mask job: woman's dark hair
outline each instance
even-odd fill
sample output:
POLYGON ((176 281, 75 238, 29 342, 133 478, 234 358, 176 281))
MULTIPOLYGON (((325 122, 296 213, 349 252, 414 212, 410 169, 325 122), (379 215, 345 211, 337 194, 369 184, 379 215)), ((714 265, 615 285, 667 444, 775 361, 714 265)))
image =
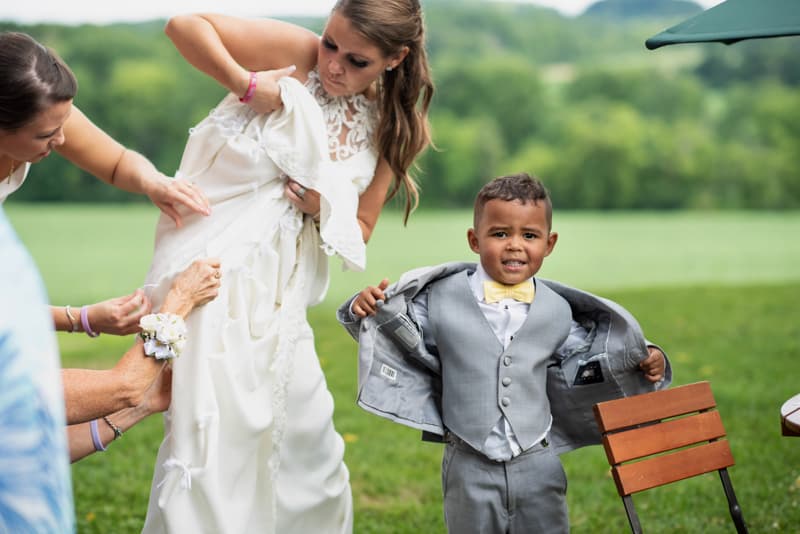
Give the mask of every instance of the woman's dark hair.
POLYGON ((379 85, 379 102, 380 116, 376 134, 379 153, 388 163, 394 174, 394 184, 389 195, 391 199, 401 187, 405 192, 405 220, 418 203, 418 187, 409 172, 415 159, 431 142, 428 111, 434 90, 425 49, 424 25, 419 0, 338 0, 332 10, 346 17, 356 31, 379 48, 386 58, 398 53, 406 46, 409 50, 407 55, 397 68, 385 72, 379 85))
POLYGON ((53 104, 73 99, 77 91, 77 82, 73 73, 57 54, 39 43, 27 34, 16 32, 1 32, 0 37, 0 130, 13 131, 20 129, 30 122, 41 112, 53 104))

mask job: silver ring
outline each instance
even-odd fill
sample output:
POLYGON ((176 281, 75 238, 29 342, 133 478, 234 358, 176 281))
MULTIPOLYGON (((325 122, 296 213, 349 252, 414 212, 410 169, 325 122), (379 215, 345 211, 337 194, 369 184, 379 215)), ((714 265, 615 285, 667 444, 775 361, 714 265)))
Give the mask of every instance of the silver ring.
POLYGON ((294 193, 302 199, 304 196, 307 190, 306 188, 301 185, 300 185, 298 190, 294 193))

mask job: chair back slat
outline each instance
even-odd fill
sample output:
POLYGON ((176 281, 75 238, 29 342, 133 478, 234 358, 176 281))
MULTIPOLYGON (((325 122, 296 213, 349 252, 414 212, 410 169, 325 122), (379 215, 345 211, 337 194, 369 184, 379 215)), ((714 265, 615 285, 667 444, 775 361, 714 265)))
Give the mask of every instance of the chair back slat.
POLYGON ((727 440, 721 440, 690 448, 677 451, 671 454, 652 457, 639 461, 613 467, 612 471, 617 487, 618 492, 622 497, 662 485, 674 482, 734 465, 733 457, 727 440))
POLYGON ((721 438, 726 435, 719 412, 715 410, 686 416, 621 432, 606 434, 603 438, 603 442, 610 464, 614 465, 651 455, 721 438))
POLYGON ((597 421, 602 432, 609 432, 667 418, 712 408, 716 405, 710 385, 706 380, 677 388, 648 393, 636 396, 636 402, 628 402, 626 398, 607 401, 596 404, 594 408, 597 421))

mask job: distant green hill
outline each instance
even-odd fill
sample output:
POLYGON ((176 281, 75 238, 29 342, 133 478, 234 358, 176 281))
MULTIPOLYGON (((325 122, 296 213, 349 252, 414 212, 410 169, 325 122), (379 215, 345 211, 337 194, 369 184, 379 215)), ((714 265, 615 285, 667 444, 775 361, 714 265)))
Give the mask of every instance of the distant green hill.
POLYGON ((655 18, 685 16, 691 16, 703 10, 702 6, 690 0, 601 0, 588 7, 583 15, 600 17, 624 19, 645 18, 655 18))

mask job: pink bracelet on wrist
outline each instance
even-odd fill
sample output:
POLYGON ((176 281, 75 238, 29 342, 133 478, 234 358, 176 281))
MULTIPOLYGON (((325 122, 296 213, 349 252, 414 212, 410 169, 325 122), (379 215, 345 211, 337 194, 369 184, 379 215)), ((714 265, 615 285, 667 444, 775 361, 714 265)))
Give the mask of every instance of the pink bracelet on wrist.
POLYGON ((257 83, 257 76, 256 72, 250 72, 249 84, 246 92, 243 97, 238 98, 241 103, 246 103, 250 101, 254 95, 257 83))
POLYGON ((80 315, 81 323, 85 333, 90 337, 94 338, 99 336, 100 334, 93 331, 90 326, 88 318, 88 305, 84 305, 81 309, 80 315))

